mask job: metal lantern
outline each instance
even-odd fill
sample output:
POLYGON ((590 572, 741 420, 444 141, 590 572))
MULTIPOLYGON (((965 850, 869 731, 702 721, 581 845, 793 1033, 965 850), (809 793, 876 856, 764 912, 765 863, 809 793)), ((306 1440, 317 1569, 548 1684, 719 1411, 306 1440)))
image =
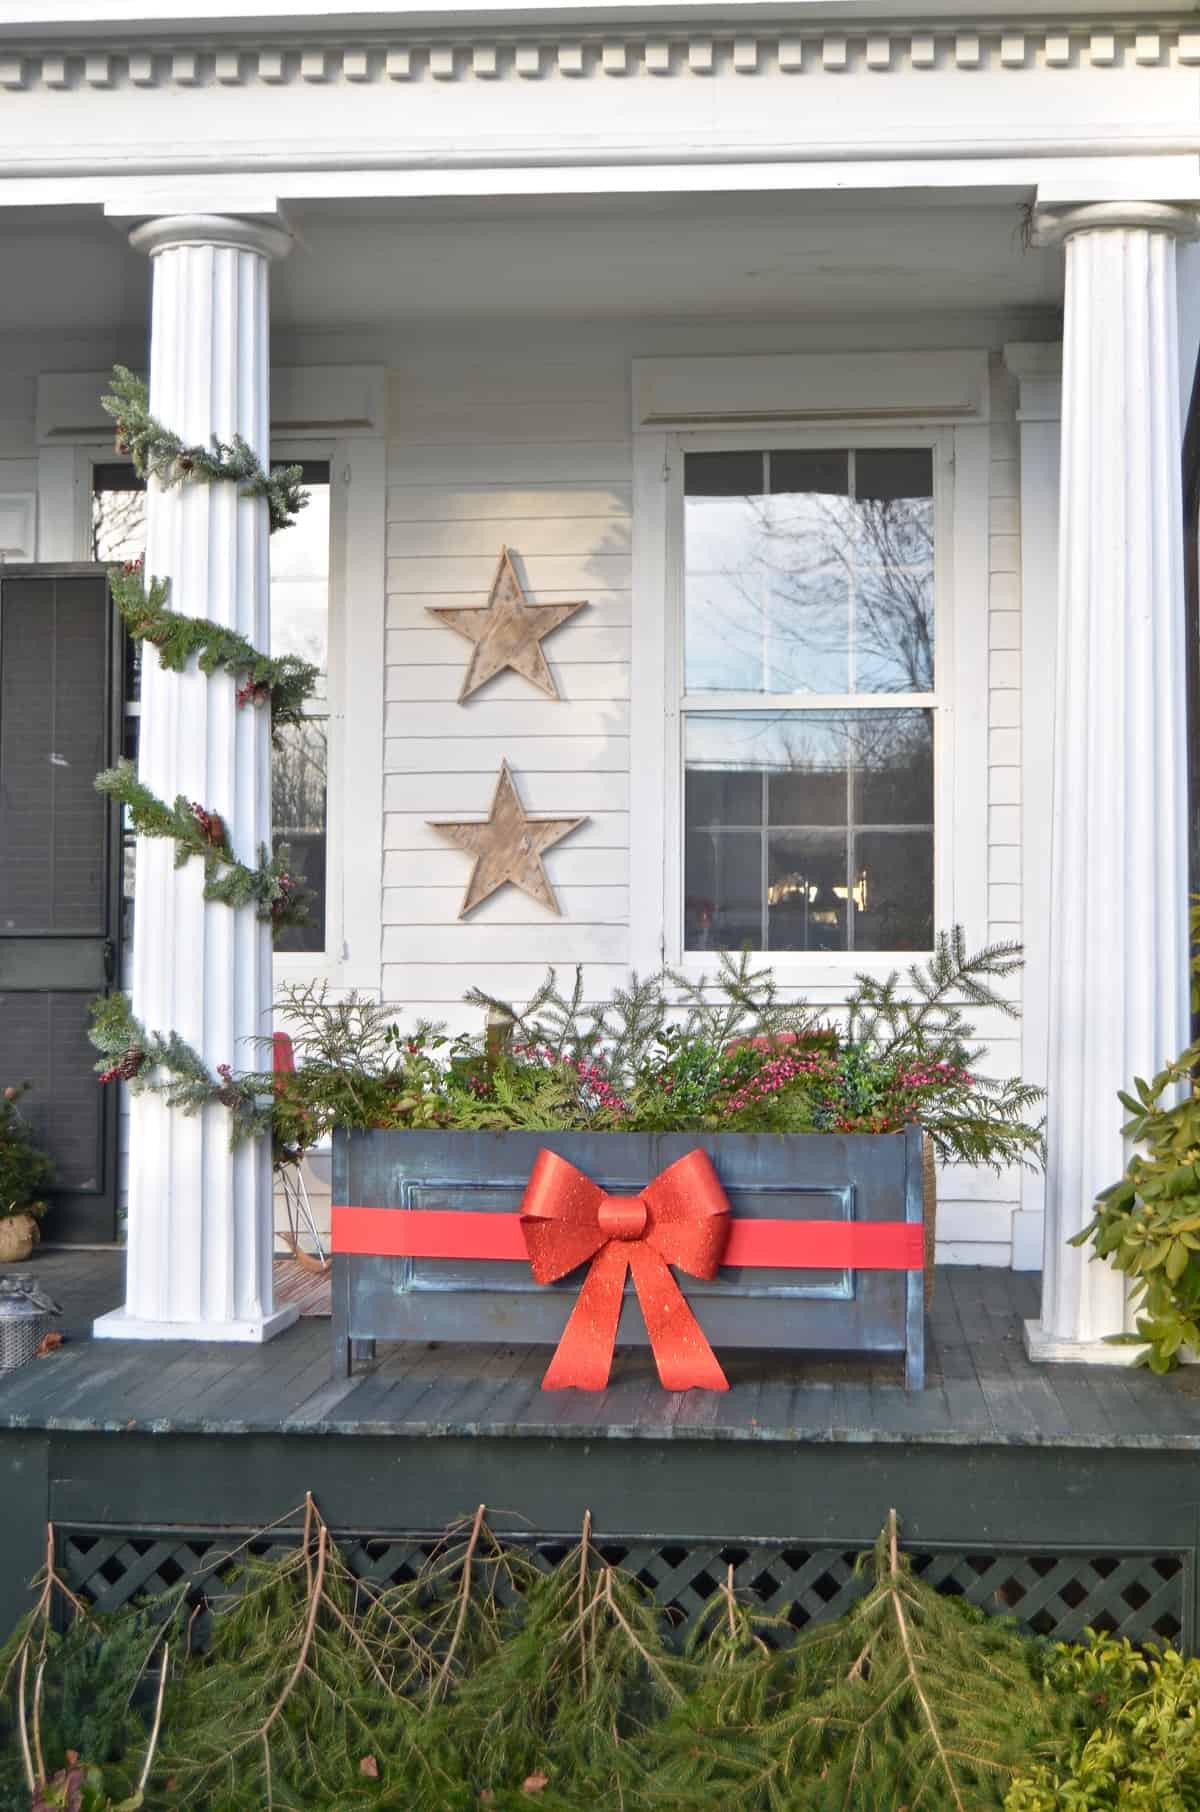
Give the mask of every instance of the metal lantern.
POLYGON ((0 1373, 11 1372, 34 1358, 53 1318, 61 1313, 60 1307, 31 1276, 23 1274, 0 1275, 0 1373))

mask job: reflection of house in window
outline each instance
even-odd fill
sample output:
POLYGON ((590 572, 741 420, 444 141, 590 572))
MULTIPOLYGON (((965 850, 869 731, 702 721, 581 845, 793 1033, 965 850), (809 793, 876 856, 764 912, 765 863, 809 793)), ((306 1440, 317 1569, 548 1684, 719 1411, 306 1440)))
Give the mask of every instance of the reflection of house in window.
MULTIPOLYGON (((310 924, 281 931, 276 938, 276 949, 315 952, 325 948, 326 882, 327 704, 330 514, 330 469, 327 461, 303 462, 303 480, 310 499, 293 524, 271 537, 271 596, 272 654, 294 653, 320 667, 323 678, 302 725, 282 731, 274 744, 272 759, 272 807, 275 845, 288 844, 294 872, 311 891, 310 924)), ((136 560, 145 552, 145 486, 130 464, 113 462, 93 466, 92 539, 94 559, 102 562, 136 560)), ((142 650, 139 642, 127 639, 124 753, 136 759, 142 650)), ((125 935, 129 937, 134 875, 133 836, 125 829, 124 891, 127 904, 125 935)))

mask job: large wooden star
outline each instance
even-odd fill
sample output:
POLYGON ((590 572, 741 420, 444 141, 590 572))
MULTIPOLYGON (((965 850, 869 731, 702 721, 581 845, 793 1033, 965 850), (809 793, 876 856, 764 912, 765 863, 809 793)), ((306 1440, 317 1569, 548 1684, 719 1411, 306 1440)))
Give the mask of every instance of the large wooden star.
POLYGON ((475 644, 459 695, 460 704, 505 668, 519 673, 552 700, 560 696, 540 645, 543 638, 585 606, 586 600, 549 605, 529 605, 512 564, 507 547, 502 550, 485 608, 427 608, 431 614, 475 644))
POLYGON ((587 818, 528 818, 519 796, 507 761, 503 761, 487 821, 428 821, 431 828, 476 859, 458 916, 461 920, 508 881, 513 883, 553 913, 559 915, 559 906, 540 857, 585 822, 587 818))

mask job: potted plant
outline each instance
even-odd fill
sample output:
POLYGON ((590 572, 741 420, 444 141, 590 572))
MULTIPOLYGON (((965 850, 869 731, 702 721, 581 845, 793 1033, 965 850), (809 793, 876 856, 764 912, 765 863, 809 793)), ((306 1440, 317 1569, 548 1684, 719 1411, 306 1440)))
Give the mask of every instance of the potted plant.
MULTIPOLYGON (((379 1212, 439 1203, 512 1215, 545 1150, 602 1186, 609 1200, 634 1196, 689 1152, 700 1150, 713 1167, 740 1223, 786 1215, 812 1223, 924 1220, 929 1274, 933 1232, 932 1157, 994 1167, 1041 1162, 1040 1090, 984 1074, 968 1015, 974 1008, 1015 1016, 1002 984, 1021 964, 1019 949, 1002 944, 970 956, 958 930, 940 936, 932 961, 882 981, 860 975, 837 1024, 803 1001, 785 1001, 772 973, 747 955, 722 957, 717 975, 699 982, 668 972, 618 988, 606 1003, 586 1003, 580 974, 567 994, 552 973, 523 1009, 476 991, 466 997, 487 1017, 480 1036, 451 1038, 427 1023, 402 1034, 387 1009, 355 998, 331 1001, 322 988, 291 991, 284 1003, 298 1066, 274 1099, 276 1139, 290 1148, 335 1128, 335 1207, 374 1204, 379 1212)), ((417 1338, 555 1338, 580 1281, 538 1293, 536 1281, 504 1282, 494 1251, 416 1252, 402 1244, 379 1253, 355 1248, 357 1284, 345 1285, 343 1308, 378 1334, 404 1297, 403 1330, 417 1338), (391 1258, 369 1281, 358 1258, 391 1258)), ((727 1345, 782 1345, 783 1301, 805 1304, 803 1345, 893 1345, 907 1313, 904 1279, 864 1258, 855 1288, 835 1240, 828 1259, 801 1257, 783 1287, 752 1259, 690 1289, 727 1345)), ((638 1318, 622 1313, 621 1338, 644 1338, 638 1318)), ((387 1237, 408 1240, 396 1223, 387 1237)))
POLYGON ((19 1263, 29 1258, 38 1236, 38 1221, 48 1208, 44 1193, 52 1183, 54 1172, 52 1160, 36 1146, 31 1130, 19 1109, 19 1102, 29 1090, 30 1084, 6 1086, 0 1094, 0 1264, 19 1263))

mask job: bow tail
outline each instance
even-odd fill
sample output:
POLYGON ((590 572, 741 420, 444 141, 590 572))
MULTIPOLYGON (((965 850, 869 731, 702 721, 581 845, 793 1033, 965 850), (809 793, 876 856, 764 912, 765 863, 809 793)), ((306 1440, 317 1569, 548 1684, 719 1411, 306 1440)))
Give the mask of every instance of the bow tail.
POLYGON ((541 1387, 546 1390, 572 1388, 601 1392, 608 1385, 628 1263, 628 1249, 615 1241, 605 1246, 593 1259, 541 1387))
POLYGON ((630 1263, 660 1381, 667 1391, 681 1391, 693 1388, 722 1391, 729 1389, 727 1378, 667 1263, 649 1244, 639 1244, 630 1250, 630 1263))

